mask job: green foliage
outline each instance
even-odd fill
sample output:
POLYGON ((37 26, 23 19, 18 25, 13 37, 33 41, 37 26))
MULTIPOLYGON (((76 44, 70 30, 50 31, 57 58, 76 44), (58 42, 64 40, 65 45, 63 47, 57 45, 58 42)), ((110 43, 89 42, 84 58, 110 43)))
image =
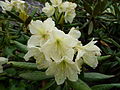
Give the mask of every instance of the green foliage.
POLYGON ((19 75, 21 77, 28 80, 39 80, 37 81, 48 79, 52 77, 53 76, 48 76, 43 72, 39 71, 35 71, 33 72, 23 73, 19 75))
POLYGON ((22 68, 29 69, 37 69, 37 67, 35 63, 31 63, 27 62, 28 63, 24 62, 19 62, 11 61, 7 63, 12 65, 12 67, 22 68))
POLYGON ((84 73, 84 79, 87 81, 96 81, 108 79, 114 77, 114 75, 106 75, 99 73, 84 73))
POLYGON ((92 90, 107 90, 114 89, 116 87, 120 88, 120 84, 102 84, 100 85, 96 85, 92 87, 92 90))
POLYGON ((91 90, 91 89, 86 83, 79 79, 77 82, 73 82, 69 81, 68 83, 70 86, 76 90, 91 90))

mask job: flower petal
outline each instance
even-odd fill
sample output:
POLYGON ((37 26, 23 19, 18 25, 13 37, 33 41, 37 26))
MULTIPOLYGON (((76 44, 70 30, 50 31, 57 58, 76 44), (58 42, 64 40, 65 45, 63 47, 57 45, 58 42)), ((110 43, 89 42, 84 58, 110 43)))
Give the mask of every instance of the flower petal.
POLYGON ((85 63, 91 67, 94 68, 96 68, 98 64, 97 56, 96 56, 91 53, 86 53, 86 55, 85 53, 83 57, 84 63, 85 63))
POLYGON ((65 20, 66 24, 67 22, 72 23, 74 18, 75 18, 76 14, 74 10, 73 11, 69 11, 65 12, 65 20))
POLYGON ((46 4, 45 2, 45 7, 41 10, 49 17, 50 17, 54 14, 55 10, 56 9, 52 6, 47 2, 46 4))
POLYGON ((40 36, 38 35, 32 35, 28 41, 28 45, 27 43, 28 47, 39 46, 40 46, 40 36))
POLYGON ((28 52, 25 54, 24 58, 27 62, 29 59, 29 58, 35 56, 35 55, 40 53, 40 48, 36 47, 30 47, 29 49, 28 47, 28 52))
POLYGON ((30 32, 33 34, 39 34, 43 24, 42 21, 38 20, 34 21, 31 21, 30 25, 29 26, 30 32))
POLYGON ((81 34, 81 32, 77 30, 73 27, 73 29, 72 27, 68 34, 74 38, 76 39, 80 38, 81 34))

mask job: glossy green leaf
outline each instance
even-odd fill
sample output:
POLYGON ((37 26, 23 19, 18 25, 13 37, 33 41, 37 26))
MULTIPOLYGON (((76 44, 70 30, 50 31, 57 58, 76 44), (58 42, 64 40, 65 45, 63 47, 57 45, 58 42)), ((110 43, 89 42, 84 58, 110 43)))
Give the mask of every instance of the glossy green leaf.
POLYGON ((13 41, 11 42, 15 44, 17 48, 25 53, 28 51, 27 48, 27 46, 17 41, 13 41))
POLYGON ((114 40, 112 38, 108 38, 109 41, 112 41, 110 42, 116 46, 116 47, 120 48, 120 44, 119 44, 114 40))
POLYGON ((33 80, 38 81, 52 78, 52 76, 48 76, 44 73, 46 72, 37 71, 33 71, 35 72, 28 72, 20 74, 19 76, 25 79, 29 80, 33 80))
POLYGON ((109 90, 113 88, 114 87, 115 87, 119 88, 118 90, 120 89, 120 83, 119 85, 119 83, 117 84, 118 83, 114 84, 106 84, 96 85, 92 87, 92 90, 109 90))
POLYGON ((108 59, 112 56, 111 55, 108 55, 104 56, 99 56, 98 59, 99 61, 103 61, 108 59))
POLYGON ((28 69, 37 69, 37 67, 35 63, 23 62, 19 62, 11 61, 6 64, 12 64, 13 67, 21 68, 28 69))
POLYGON ((93 30, 93 25, 94 27, 92 20, 89 24, 88 35, 90 35, 91 34, 93 30))
POLYGON ((84 79, 87 81, 97 81, 107 79, 114 77, 114 75, 107 75, 99 73, 95 73, 91 72, 92 73, 84 73, 84 79))
POLYGON ((10 47, 6 47, 4 50, 4 54, 9 57, 12 56, 14 56, 13 52, 16 50, 16 47, 12 46, 8 46, 10 47))
POLYGON ((116 56, 117 57, 115 57, 119 64, 120 66, 120 58, 116 56))
POLYGON ((120 57, 120 52, 119 52, 115 54, 116 56, 120 57))
POLYGON ((71 87, 75 90, 91 90, 91 88, 83 81, 79 79, 78 81, 74 82, 68 81, 68 83, 70 86, 71 87))

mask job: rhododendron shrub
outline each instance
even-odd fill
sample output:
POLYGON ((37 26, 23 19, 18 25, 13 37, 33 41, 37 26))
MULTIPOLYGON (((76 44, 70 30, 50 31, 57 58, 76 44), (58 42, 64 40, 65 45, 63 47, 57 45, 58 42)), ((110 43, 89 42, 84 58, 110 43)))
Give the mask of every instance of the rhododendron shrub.
POLYGON ((0 3, 0 90, 103 90, 119 90, 120 88, 119 76, 120 72, 120 51, 119 38, 120 34, 119 31, 120 27, 119 23, 120 17, 120 7, 119 0, 57 0, 1 0, 0 3))

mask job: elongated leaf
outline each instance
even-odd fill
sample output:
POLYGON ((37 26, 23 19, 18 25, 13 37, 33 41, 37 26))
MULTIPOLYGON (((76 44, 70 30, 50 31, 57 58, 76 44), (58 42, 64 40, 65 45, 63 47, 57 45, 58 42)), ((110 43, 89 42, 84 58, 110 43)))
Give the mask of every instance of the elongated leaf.
POLYGON ((120 10, 117 4, 118 3, 114 3, 113 5, 114 7, 115 14, 118 18, 120 15, 120 10))
POLYGON ((115 57, 119 64, 120 64, 120 58, 116 56, 117 57, 115 57))
POLYGON ((107 39, 110 40, 112 44, 113 44, 117 47, 120 48, 120 44, 119 44, 114 40, 111 38, 107 39))
POLYGON ((120 57, 120 52, 119 52, 115 54, 116 56, 120 57))
POLYGON ((15 67, 27 69, 37 69, 37 67, 35 63, 22 62, 19 62, 11 61, 6 64, 12 64, 13 67, 15 67))
POLYGON ((118 83, 119 84, 115 83, 117 84, 106 84, 96 85, 92 87, 92 90, 109 90, 114 87, 120 88, 120 84, 118 83))
POLYGON ((114 75, 107 75, 99 73, 84 73, 84 77, 86 81, 96 81, 110 78, 114 77, 114 75))
POLYGON ((112 56, 111 55, 108 55, 104 56, 99 56, 98 59, 99 61, 103 61, 108 59, 112 56))
POLYGON ((88 34, 89 35, 92 33, 93 29, 93 22, 91 21, 89 25, 88 34))
POLYGON ((68 81, 68 84, 73 88, 75 89, 73 90, 91 90, 91 89, 86 83, 79 79, 78 81, 74 82, 68 81))
POLYGON ((8 56, 9 57, 10 56, 14 56, 13 51, 16 50, 16 47, 10 46, 8 48, 7 46, 4 50, 4 54, 8 56))
POLYGON ((53 77, 52 76, 48 76, 44 73, 46 72, 37 71, 33 71, 35 72, 29 72, 20 74, 19 76, 25 79, 30 80, 36 80, 34 81, 38 80, 37 81, 48 79, 53 77))
POLYGON ((89 21, 88 21, 84 23, 82 27, 80 27, 80 30, 86 27, 89 23, 89 21))
POLYGON ((13 41, 13 42, 16 46, 16 47, 25 53, 28 51, 27 48, 27 46, 22 44, 23 43, 21 43, 17 41, 13 41))

